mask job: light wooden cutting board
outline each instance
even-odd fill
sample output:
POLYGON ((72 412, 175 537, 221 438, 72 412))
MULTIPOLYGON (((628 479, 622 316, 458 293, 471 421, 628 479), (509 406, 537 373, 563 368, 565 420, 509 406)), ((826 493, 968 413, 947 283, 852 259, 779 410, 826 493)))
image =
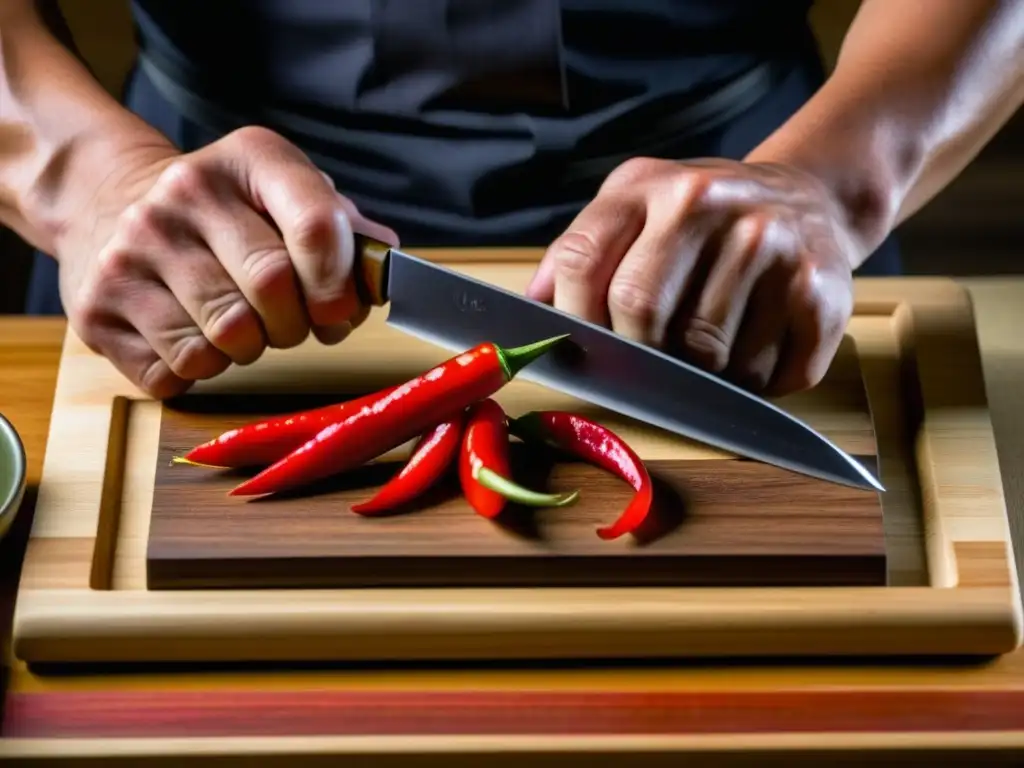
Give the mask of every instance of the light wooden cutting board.
MULTIPOLYGON (((388 329, 380 312, 339 348, 307 346, 268 354, 254 366, 230 371, 174 404, 151 403, 70 335, 62 359, 46 464, 15 617, 15 652, 28 661, 207 659, 435 658, 840 653, 1002 653, 1017 646, 1021 628, 1005 511, 969 301, 949 280, 862 280, 848 339, 821 387, 778 402, 879 471, 886 493, 854 491, 739 459, 616 416, 522 380, 509 385, 496 397, 511 415, 537 408, 584 410, 629 440, 659 479, 670 525, 650 540, 599 541, 593 528, 617 515, 630 492, 623 482, 586 465, 555 463, 539 471, 531 454, 515 465, 532 483, 583 489, 576 507, 518 515, 510 527, 475 517, 454 487, 413 513, 384 519, 360 519, 347 509, 397 469, 409 446, 395 450, 373 467, 300 496, 264 504, 224 497, 236 478, 194 467, 168 467, 169 456, 255 414, 398 383, 451 354, 388 329)), ((529 278, 536 253, 520 250, 465 262, 457 251, 432 255, 482 279, 520 290, 529 278)))

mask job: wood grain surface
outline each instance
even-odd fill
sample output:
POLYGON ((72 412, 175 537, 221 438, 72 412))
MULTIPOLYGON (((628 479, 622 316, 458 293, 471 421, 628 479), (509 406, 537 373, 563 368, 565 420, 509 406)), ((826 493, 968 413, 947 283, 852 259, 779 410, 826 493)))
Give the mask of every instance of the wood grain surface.
MULTIPOLYGON (((347 759, 361 765, 515 766, 620 765, 863 765, 869 762, 906 765, 1019 765, 1024 748, 1024 650, 984 660, 933 657, 760 660, 707 659, 694 663, 656 659, 641 665, 579 663, 501 668, 471 664, 416 666, 233 665, 29 667, 11 654, 9 642, 0 760, 19 765, 127 765, 176 766, 189 758, 191 765, 332 765, 347 759), (529 730, 530 706, 584 729, 588 712, 611 712, 603 735, 518 735, 491 725, 492 736, 445 733, 439 736, 373 735, 403 711, 406 730, 414 730, 427 702, 441 708, 441 720, 469 727, 474 712, 493 705, 508 713, 519 731, 529 730), (220 715, 233 718, 231 736, 195 738, 205 714, 210 724, 220 715), (362 730, 350 736, 296 735, 308 720, 322 734, 343 729, 345 715, 362 719, 362 730), (275 712, 294 729, 291 736, 260 736, 274 728, 275 712), (175 726, 177 716, 196 728, 175 726)), ((1024 280, 973 281, 987 386, 1019 555, 1024 507, 1024 415, 1018 396, 1024 381, 1024 337, 1019 333, 1024 296, 1024 280)), ((60 433, 47 436, 63 328, 61 321, 0 319, 0 410, 16 423, 28 447, 31 487, 39 485, 44 446, 60 445, 60 433)), ((4 593, 13 596, 25 541, 11 535, 0 543, 4 593)), ((69 564, 79 562, 81 547, 72 543, 58 547, 69 564)), ((141 582, 118 564, 114 582, 138 587, 141 582)), ((20 521, 29 522, 35 496, 28 496, 20 521)), ((137 534, 133 523, 120 533, 122 546, 137 534)), ((60 581, 63 571, 57 566, 49 578, 60 581)))
MULTIPOLYGON (((933 280, 859 282, 850 334, 859 354, 838 356, 820 386, 778 402, 853 454, 877 453, 885 492, 882 496, 888 586, 765 586, 615 585, 437 587, 147 590, 146 562, 164 409, 135 390, 106 362, 69 334, 64 349, 50 431, 60 439, 50 444, 13 627, 16 654, 31 663, 246 661, 330 661, 656 658, 706 656, 825 654, 987 654, 1011 652, 1021 641, 1021 617, 1008 544, 1007 521, 970 304, 952 281, 933 280)), ((386 386, 437 364, 451 354, 385 326, 378 311, 340 348, 327 350, 312 342, 293 349, 268 352, 256 365, 230 370, 192 390, 198 396, 338 393, 386 386)), ((601 412, 594 414, 630 442, 645 461, 719 461, 729 455, 601 412)), ((521 379, 502 388, 501 399, 511 413, 541 408, 586 409, 584 403, 521 379)), ((459 262, 456 269, 519 291, 532 273, 529 264, 459 262)))
MULTIPOLYGON (((11 656, 9 650, 0 760, 13 764, 144 765, 272 765, 327 765, 351 757, 363 765, 518 765, 526 758, 535 766, 574 764, 577 756, 588 765, 668 765, 684 759, 694 765, 852 765, 879 759, 930 766, 969 756, 976 765, 1017 765, 1024 742, 1024 653, 1017 652, 986 663, 908 659, 887 663, 794 661, 769 665, 734 662, 498 670, 462 666, 430 669, 282 669, 247 667, 108 668, 91 666, 74 670, 32 670, 11 656), (588 722, 602 722, 605 737, 521 736, 509 732, 528 730, 534 708, 551 721, 585 729, 588 722), (509 715, 511 726, 490 725, 491 737, 456 735, 496 711, 509 715), (420 737, 367 735, 389 728, 415 730, 419 722, 431 722, 450 735, 420 737), (347 715, 362 725, 350 736, 323 735, 343 728, 347 715), (194 737, 217 724, 225 737, 194 737), (436 719, 424 719, 427 703, 440 714, 436 719), (277 727, 290 732, 288 736, 266 736, 277 727)), ((16 422, 28 447, 31 486, 39 482, 63 327, 59 320, 19 321, 0 319, 0 360, 9 376, 0 377, 0 410, 16 422)), ((1024 425, 1016 396, 1024 379, 1024 348, 1011 320, 1024 304, 1024 280, 1013 290, 986 290, 981 332, 1003 463, 1017 467, 1024 452, 1024 425)), ((0 541, 5 592, 12 597, 21 554, 18 540, 0 541)), ((1024 497, 1013 493, 1013 510, 1024 509, 1024 497)), ((1008 476, 1009 488, 1020 488, 1018 475, 1008 476)), ((22 520, 27 521, 33 503, 27 499, 22 520)))
POLYGON ((21 565, 31 525, 31 513, 34 506, 40 480, 60 354, 64 339, 64 323, 17 317, 0 317, 0 411, 12 424, 24 444, 27 461, 27 486, 24 500, 11 528, 0 542, 0 628, 6 653, 10 650, 11 623, 21 565))
MULTIPOLYGON (((477 516, 461 494, 454 471, 422 499, 393 516, 366 518, 350 512, 349 506, 368 497, 400 468, 404 455, 377 462, 290 494, 251 501, 226 496, 247 472, 209 470, 170 463, 193 446, 260 416, 318 406, 338 398, 281 396, 183 398, 163 409, 147 559, 147 583, 150 588, 220 588, 545 585, 885 585, 887 574, 882 510, 878 494, 820 481, 757 462, 727 458, 656 459, 646 462, 656 487, 654 513, 637 535, 610 542, 597 538, 595 528, 614 519, 627 504, 634 490, 621 479, 588 464, 563 460, 541 446, 510 442, 514 478, 532 488, 556 491, 581 490, 579 502, 568 508, 536 510, 510 505, 496 522, 477 516)), ((861 388, 860 401, 867 407, 859 377, 848 384, 861 388)), ((875 472, 873 455, 861 459, 875 472)), ((856 356, 852 344, 843 353, 856 356)))

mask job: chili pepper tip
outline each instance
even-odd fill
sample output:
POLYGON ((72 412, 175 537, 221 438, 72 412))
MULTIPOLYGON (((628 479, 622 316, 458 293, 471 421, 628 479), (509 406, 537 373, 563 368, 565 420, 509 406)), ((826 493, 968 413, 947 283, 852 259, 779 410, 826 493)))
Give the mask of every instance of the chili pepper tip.
POLYGON ((196 467, 214 469, 224 469, 228 467, 201 463, 182 457, 176 456, 171 459, 171 464, 182 464, 196 467))
POLYGON ((508 380, 513 379, 522 369, 541 356, 563 339, 567 338, 571 334, 564 334, 521 346, 506 349, 495 345, 502 368, 508 380))
POLYGON ((579 496, 578 490, 560 494, 550 494, 533 491, 517 484, 486 467, 480 467, 474 473, 474 478, 483 486, 518 504, 535 507, 562 507, 567 506, 575 502, 579 496))

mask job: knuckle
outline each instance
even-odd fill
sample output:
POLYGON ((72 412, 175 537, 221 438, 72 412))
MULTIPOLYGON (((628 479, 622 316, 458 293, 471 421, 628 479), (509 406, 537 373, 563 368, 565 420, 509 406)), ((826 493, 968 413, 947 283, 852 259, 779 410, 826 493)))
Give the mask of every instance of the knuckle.
POLYGON ((794 311, 807 316, 820 331, 820 340, 830 338, 843 332, 853 310, 853 295, 850 289, 837 285, 832 276, 813 262, 805 261, 797 272, 792 289, 791 297, 794 311))
POLYGON ((78 287, 68 309, 68 318, 88 329, 96 329, 102 326, 107 320, 104 298, 112 296, 109 289, 105 290, 101 289, 101 283, 96 272, 91 272, 78 287))
POLYGON ((211 197, 213 185, 211 172, 198 163, 185 159, 180 159, 172 163, 161 173, 157 184, 158 194, 166 199, 178 201, 198 201, 211 197))
POLYGON ((676 213, 678 223, 695 212, 704 213, 713 212, 721 209, 716 200, 720 183, 709 171, 701 169, 686 169, 674 178, 664 196, 676 213))
MULTIPOLYGON (((115 281, 121 280, 134 271, 134 265, 137 258, 135 249, 121 244, 112 244, 101 251, 97 258, 96 266, 97 270, 97 282, 103 284, 107 289, 111 289, 115 281)), ((97 291, 89 291, 88 295, 91 301, 98 302, 97 291)))
POLYGON ((236 291, 231 291, 206 300, 200 306, 200 323, 206 337, 218 348, 223 348, 236 334, 236 329, 245 323, 254 320, 252 310, 240 292, 236 291))
POLYGON ((243 268, 248 278, 248 282, 254 292, 261 295, 278 291, 283 287, 289 287, 293 279, 293 272, 291 263, 287 253, 281 245, 252 249, 244 258, 242 262, 243 268))
POLYGON ((613 313, 631 320, 633 324, 647 330, 653 328, 659 313, 660 303, 657 291, 653 288, 633 278, 615 278, 609 286, 608 295, 608 302, 609 308, 613 313))
POLYGON ((170 371, 178 377, 188 380, 194 380, 208 377, 216 374, 221 367, 222 356, 214 348, 203 336, 196 334, 188 334, 183 336, 171 346, 168 364, 170 371))
POLYGON ((587 280, 599 272, 601 265, 600 250, 593 236, 584 231, 571 231, 566 233, 560 238, 555 252, 554 265, 556 272, 572 280, 587 280))
POLYGON ((102 328, 106 320, 105 314, 100 303, 97 299, 95 293, 91 292, 81 297, 71 314, 76 323, 81 329, 84 341, 88 343, 90 339, 94 340, 98 338, 100 328, 102 328))
POLYGON ((654 158, 640 156, 630 158, 624 161, 611 171, 606 180, 607 186, 621 186, 632 185, 653 175, 659 174, 663 170, 666 161, 654 158))
POLYGON ((89 297, 84 297, 69 311, 69 318, 76 329, 76 333, 84 344, 93 352, 100 353, 103 345, 103 330, 106 320, 100 305, 89 297))
POLYGON ((243 151, 265 150, 269 146, 273 146, 282 140, 280 136, 270 129, 261 126, 249 125, 235 130, 225 137, 225 141, 243 151))
MULTIPOLYGON (((157 205, 149 201, 137 201, 126 208, 120 216, 118 232, 121 236, 121 242, 129 248, 133 245, 138 246, 163 240, 165 227, 162 212, 157 205)), ((115 253, 120 249, 114 248, 111 252, 115 253)))
POLYGON ((318 270, 331 268, 325 262, 332 257, 336 250, 334 246, 337 233, 336 218, 340 213, 332 201, 309 205, 297 215, 291 227, 296 247, 301 250, 315 254, 323 264, 315 265, 318 270))
POLYGON ((680 168, 671 176, 666 185, 665 195, 677 210, 686 212, 694 205, 709 199, 714 182, 707 172, 699 170, 680 168))
POLYGON ((742 271, 746 271, 752 268, 759 258, 767 229, 770 225, 766 217, 756 214, 742 216, 732 227, 730 233, 730 246, 736 268, 742 271))
POLYGON ((715 324, 699 318, 691 318, 684 333, 684 343, 687 348, 698 357, 703 365, 714 373, 722 373, 728 365, 732 343, 725 332, 715 324))
POLYGON ((156 358, 143 369, 138 379, 138 386, 153 398, 159 400, 174 396, 182 391, 184 382, 177 376, 173 372, 162 359, 156 358))

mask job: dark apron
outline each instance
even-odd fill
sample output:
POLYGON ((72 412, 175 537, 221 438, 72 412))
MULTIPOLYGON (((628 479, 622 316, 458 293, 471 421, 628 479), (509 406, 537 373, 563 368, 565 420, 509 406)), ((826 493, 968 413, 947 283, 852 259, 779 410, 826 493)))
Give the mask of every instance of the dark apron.
MULTIPOLYGON (((574 121, 558 120, 558 90, 547 87, 554 120, 533 114, 525 128, 506 115, 437 110, 420 122, 406 122, 402 114, 378 117, 378 124, 392 124, 384 131, 359 114, 346 113, 344 127, 311 113, 282 112, 263 104, 238 106, 225 97, 208 98, 203 78, 188 71, 188 62, 174 56, 172 46, 146 46, 126 88, 124 104, 186 152, 198 149, 246 123, 268 124, 299 145, 367 215, 395 228, 406 247, 438 245, 508 245, 543 246, 559 234, 594 194, 606 174, 629 156, 742 158, 802 106, 816 92, 825 78, 819 61, 806 45, 795 54, 771 57, 739 70, 691 99, 655 98, 618 117, 614 107, 585 111, 574 121), (474 155, 478 162, 459 178, 459 169, 474 155), (588 126, 591 113, 602 116, 603 123, 588 126)), ((37 253, 27 304, 29 314, 61 314, 56 265, 51 258, 37 253)), ((901 272, 896 238, 891 235, 857 272, 861 275, 892 275, 901 272)), ((534 42, 541 57, 551 41, 534 42)))

